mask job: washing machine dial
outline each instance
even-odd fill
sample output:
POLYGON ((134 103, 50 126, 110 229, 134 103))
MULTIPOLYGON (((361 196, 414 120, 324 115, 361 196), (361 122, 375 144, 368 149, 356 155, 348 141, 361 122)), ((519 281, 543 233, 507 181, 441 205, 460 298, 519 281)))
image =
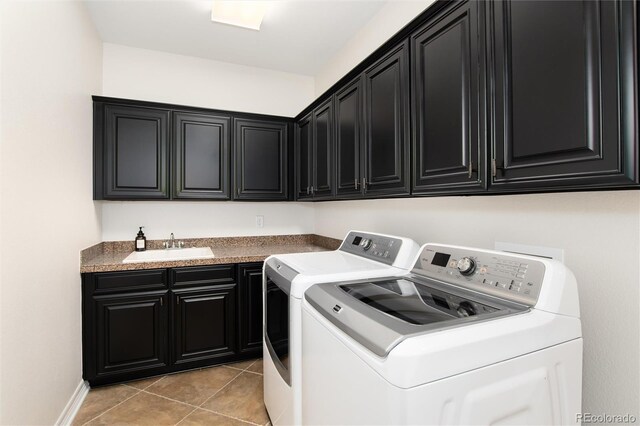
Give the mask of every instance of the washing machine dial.
POLYGON ((457 262, 457 268, 463 276, 464 275, 470 275, 475 271, 476 265, 474 260, 468 257, 464 257, 457 262))
POLYGON ((373 243, 374 242, 370 239, 364 238, 360 244, 364 251, 366 251, 370 249, 373 243))

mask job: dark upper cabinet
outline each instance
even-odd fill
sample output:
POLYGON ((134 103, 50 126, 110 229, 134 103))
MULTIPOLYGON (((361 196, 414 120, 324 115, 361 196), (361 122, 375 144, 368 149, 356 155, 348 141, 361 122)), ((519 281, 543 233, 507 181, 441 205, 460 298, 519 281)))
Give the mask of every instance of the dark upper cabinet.
POLYGON ((314 110, 313 115, 313 147, 312 164, 313 176, 312 195, 317 199, 331 197, 333 194, 333 168, 334 164, 333 151, 333 107, 332 100, 330 97, 327 101, 314 110))
POLYGON ((173 198, 195 199, 230 199, 229 183, 230 145, 230 118, 221 116, 198 114, 183 112, 173 112, 173 198))
POLYGON ((161 369, 169 364, 167 339, 168 325, 167 291, 97 296, 92 298, 94 318, 91 334, 95 343, 93 347, 95 352, 92 360, 95 364, 91 366, 92 374, 99 378, 123 374, 153 374, 153 370, 161 369))
POLYGON ((213 286, 189 288, 172 291, 174 310, 174 361, 177 365, 186 363, 202 365, 213 359, 234 354, 236 345, 235 296, 236 284, 225 284, 213 286))
POLYGON ((313 179, 312 166, 313 139, 312 126, 312 115, 310 114, 299 120, 296 126, 295 150, 296 178, 296 199, 312 198, 311 188, 313 179))
POLYGON ((412 125, 413 171, 412 193, 468 192, 485 189, 485 145, 483 112, 484 92, 481 78, 484 74, 483 56, 478 42, 482 40, 479 28, 478 10, 480 3, 475 1, 457 3, 416 31, 411 35, 412 105, 412 125))
POLYGON ((238 320, 239 342, 238 351, 241 353, 253 353, 260 355, 262 351, 263 333, 262 285, 262 262, 238 265, 238 320))
POLYGON ((333 107, 332 98, 329 98, 296 124, 296 173, 297 177, 296 192, 298 199, 310 198, 317 199, 330 199, 334 192, 334 129, 333 107))
POLYGON ((354 197, 363 194, 362 186, 364 150, 362 124, 362 78, 358 77, 341 89, 334 95, 335 115, 336 177, 336 196, 354 197))
POLYGON ((401 195, 409 193, 409 174, 410 170, 409 157, 410 146, 409 121, 409 45, 407 40, 389 51, 364 72, 364 140, 366 153, 364 190, 367 196, 384 195, 401 195))
POLYGON ((636 60, 635 1, 593 1, 498 1, 486 2, 493 90, 495 97, 492 101, 493 152, 492 189, 499 190, 592 186, 637 183, 638 156, 637 149, 636 60))
POLYGON ((168 183, 169 171, 168 143, 169 137, 169 110, 135 107, 97 103, 94 107, 94 199, 169 199, 169 187, 168 183))
POLYGON ((234 163, 235 167, 234 198, 241 200, 288 200, 288 123, 284 122, 247 119, 234 119, 234 163))

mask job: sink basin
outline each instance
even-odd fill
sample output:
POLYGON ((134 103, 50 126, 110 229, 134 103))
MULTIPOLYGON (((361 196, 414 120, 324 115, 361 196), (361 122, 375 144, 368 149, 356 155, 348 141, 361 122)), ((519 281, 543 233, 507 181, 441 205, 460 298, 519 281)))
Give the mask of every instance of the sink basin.
POLYGON ((214 258, 214 255, 210 247, 197 247, 195 248, 167 249, 153 250, 148 250, 141 252, 133 252, 123 260, 123 263, 155 262, 162 261, 192 260, 199 259, 207 259, 214 258))

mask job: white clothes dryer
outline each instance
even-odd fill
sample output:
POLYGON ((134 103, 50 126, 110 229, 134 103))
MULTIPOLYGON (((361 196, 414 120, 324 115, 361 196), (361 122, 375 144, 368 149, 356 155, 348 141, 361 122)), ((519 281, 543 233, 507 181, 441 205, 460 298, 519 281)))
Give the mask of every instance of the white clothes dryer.
POLYGON ((301 322, 301 305, 304 292, 316 283, 338 280, 352 280, 361 278, 388 277, 406 273, 414 263, 420 246, 410 239, 367 232, 350 231, 337 251, 278 255, 269 257, 264 264, 264 342, 264 403, 274 425, 296 425, 301 423, 301 385, 302 381, 301 360, 302 343, 301 322))
POLYGON ((339 425, 490 424, 576 424, 581 410, 582 341, 577 288, 574 276, 562 263, 542 258, 454 246, 428 244, 423 247, 412 272, 390 279, 343 280, 311 287, 305 293, 302 318, 303 348, 302 425, 339 425))

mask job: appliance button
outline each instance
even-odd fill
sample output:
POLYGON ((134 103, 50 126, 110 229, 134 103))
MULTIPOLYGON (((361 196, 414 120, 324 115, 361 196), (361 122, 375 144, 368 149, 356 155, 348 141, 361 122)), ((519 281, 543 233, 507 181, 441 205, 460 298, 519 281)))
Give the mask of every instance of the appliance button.
POLYGON ((464 257, 457 262, 457 267, 461 274, 466 276, 470 275, 474 272, 476 265, 474 260, 468 257, 464 257))
POLYGON ((522 269, 524 269, 528 268, 528 264, 521 264, 518 266, 522 269))
POLYGON ((493 285, 493 281, 485 279, 484 278, 482 282, 486 284, 493 285))
POLYGON ((511 290, 516 292, 520 292, 521 288, 520 290, 520 287, 515 287, 511 288, 511 290))
POLYGON ((519 273, 515 275, 517 277, 515 278, 524 279, 525 275, 524 273, 519 273))

